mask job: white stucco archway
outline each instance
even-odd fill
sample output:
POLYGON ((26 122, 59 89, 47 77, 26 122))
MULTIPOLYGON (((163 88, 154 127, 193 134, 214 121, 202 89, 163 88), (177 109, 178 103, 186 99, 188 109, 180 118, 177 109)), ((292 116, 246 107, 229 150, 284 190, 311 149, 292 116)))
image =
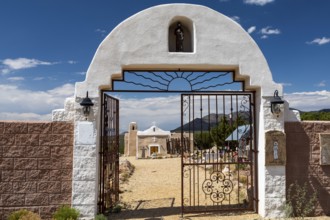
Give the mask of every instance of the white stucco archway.
POLYGON ((209 71, 214 70, 218 71, 232 69, 236 71, 236 80, 243 80, 246 90, 256 91, 256 106, 257 136, 259 149, 258 164, 258 180, 259 202, 258 213, 265 217, 278 217, 283 215, 283 206, 285 199, 285 166, 265 166, 265 132, 269 130, 277 130, 284 131, 284 114, 276 117, 271 114, 269 106, 269 99, 273 96, 275 89, 282 95, 282 86, 273 82, 272 75, 265 58, 258 46, 246 31, 237 23, 218 12, 204 6, 188 4, 169 4, 156 6, 140 12, 122 22, 108 35, 100 45, 88 69, 85 81, 76 84, 74 117, 75 123, 75 151, 73 175, 73 206, 79 209, 86 218, 92 217, 96 213, 97 183, 97 153, 99 137, 100 95, 100 89, 111 89, 111 80, 122 78, 122 70, 149 70, 165 70, 184 69, 209 71), (193 47, 192 52, 169 52, 169 28, 173 20, 184 17, 190 24, 193 47), (92 113, 89 117, 88 122, 84 121, 79 103, 86 94, 86 90, 95 104, 92 113), (276 191, 272 188, 274 184, 282 190, 276 191), (78 153, 84 148, 84 153, 78 153), (88 162, 88 165, 82 165, 88 162), (271 183, 270 187, 267 183, 271 183))

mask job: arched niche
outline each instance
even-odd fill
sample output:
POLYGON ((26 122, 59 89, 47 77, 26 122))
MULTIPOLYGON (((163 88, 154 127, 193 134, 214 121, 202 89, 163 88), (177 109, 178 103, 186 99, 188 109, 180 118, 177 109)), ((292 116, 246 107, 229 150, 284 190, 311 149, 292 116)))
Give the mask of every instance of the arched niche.
POLYGON ((180 23, 183 30, 184 35, 183 46, 183 51, 181 52, 194 52, 194 26, 192 21, 186 17, 178 16, 172 19, 169 25, 168 32, 168 44, 169 52, 177 52, 176 49, 176 36, 175 31, 178 25, 178 23, 180 23))

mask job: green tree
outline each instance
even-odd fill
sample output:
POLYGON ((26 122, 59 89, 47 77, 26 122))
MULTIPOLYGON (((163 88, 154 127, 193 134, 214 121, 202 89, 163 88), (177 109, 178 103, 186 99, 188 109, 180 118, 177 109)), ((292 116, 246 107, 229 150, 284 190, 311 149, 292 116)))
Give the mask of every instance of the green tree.
POLYGON ((228 136, 239 126, 244 124, 244 118, 243 120, 241 116, 238 116, 236 120, 231 122, 224 116, 225 117, 221 117, 220 121, 218 123, 211 131, 211 135, 213 142, 214 143, 218 146, 221 147, 221 146, 225 146, 225 141, 228 136))
POLYGON ((201 150, 204 149, 208 149, 212 147, 213 145, 213 141, 209 132, 207 131, 205 132, 195 132, 194 135, 194 143, 197 148, 201 150))
POLYGON ((211 136, 214 143, 218 146, 225 146, 225 140, 228 136, 233 130, 229 124, 229 123, 226 119, 226 117, 221 117, 220 122, 218 122, 217 126, 213 127, 211 131, 211 136))
POLYGON ((323 121, 330 121, 330 112, 302 112, 301 115, 301 119, 304 120, 313 120, 320 121, 318 120, 323 121))

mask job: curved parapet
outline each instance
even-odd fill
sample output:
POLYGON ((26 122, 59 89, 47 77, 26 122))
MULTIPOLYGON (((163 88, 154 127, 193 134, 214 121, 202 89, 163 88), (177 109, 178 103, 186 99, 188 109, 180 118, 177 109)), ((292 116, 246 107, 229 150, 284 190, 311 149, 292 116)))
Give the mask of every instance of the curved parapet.
POLYGON ((200 70, 206 71, 211 70, 226 70, 231 69, 236 71, 236 80, 244 80, 246 89, 261 89, 261 96, 269 96, 277 89, 282 94, 282 86, 274 83, 266 59, 257 45, 247 32, 237 23, 216 11, 201 5, 183 4, 169 4, 156 6, 137 13, 121 23, 106 37, 97 50, 87 72, 85 82, 76 83, 76 96, 83 97, 88 89, 91 97, 97 97, 99 89, 110 89, 112 76, 117 79, 121 77, 122 70, 126 69, 143 70, 175 70, 179 69, 200 70), (173 26, 179 20, 186 29, 186 38, 189 43, 187 52, 173 52, 171 40, 173 26))

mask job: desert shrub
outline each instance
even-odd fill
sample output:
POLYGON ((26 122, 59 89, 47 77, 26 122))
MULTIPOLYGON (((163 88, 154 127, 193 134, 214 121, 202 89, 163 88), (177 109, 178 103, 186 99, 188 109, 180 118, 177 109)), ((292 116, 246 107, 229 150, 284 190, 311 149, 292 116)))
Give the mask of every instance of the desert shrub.
POLYGON ((14 212, 9 215, 8 220, 19 220, 21 216, 25 215, 30 211, 28 211, 24 209, 20 210, 14 212))
POLYGON ((118 204, 117 204, 112 208, 111 212, 113 213, 117 213, 121 212, 122 208, 122 205, 118 204))
POLYGON ((245 185, 248 183, 248 177, 243 175, 240 175, 239 178, 239 183, 241 183, 245 185))
POLYGON ((288 217, 292 217, 304 219, 304 217, 310 216, 315 210, 315 209, 317 198, 316 192, 314 192, 311 196, 308 192, 307 186, 306 182, 303 186, 301 186, 296 182, 292 184, 289 187, 287 195, 287 203, 285 208, 286 216, 288 217))
POLYGON ((16 211, 10 214, 10 217, 9 215, 8 220, 41 220, 40 216, 37 214, 27 210, 23 209, 16 211))
POLYGON ((99 215, 96 215, 94 220, 107 220, 107 217, 102 214, 97 214, 99 215))
POLYGON ((247 164, 238 163, 237 165, 236 163, 235 169, 238 170, 247 170, 248 166, 247 164))
POLYGON ((37 214, 32 212, 28 212, 28 213, 20 218, 18 219, 21 220, 41 220, 40 216, 37 214))
POLYGON ((65 205, 63 206, 62 206, 54 213, 53 218, 55 220, 77 220, 80 214, 78 210, 74 208, 70 207, 66 205, 65 205))

